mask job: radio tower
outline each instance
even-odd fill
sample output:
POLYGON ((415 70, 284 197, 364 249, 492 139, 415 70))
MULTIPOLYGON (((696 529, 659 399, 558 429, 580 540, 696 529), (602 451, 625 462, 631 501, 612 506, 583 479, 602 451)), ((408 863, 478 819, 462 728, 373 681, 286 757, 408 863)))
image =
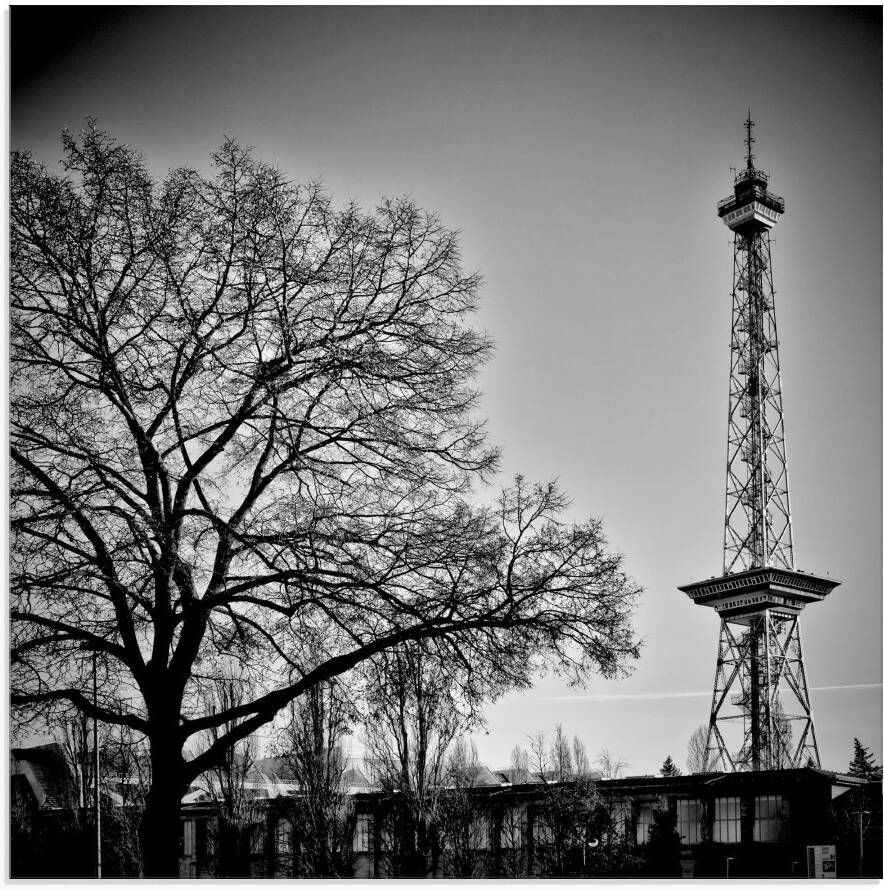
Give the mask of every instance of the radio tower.
POLYGON ((767 190, 768 175, 755 167, 752 113, 746 119, 746 166, 735 177, 733 194, 718 203, 718 215, 734 233, 730 390, 729 401, 723 575, 679 588, 698 604, 713 607, 720 616, 718 658, 705 755, 706 771, 758 770, 820 764, 805 670, 798 615, 806 604, 823 600, 839 583, 794 570, 789 491, 769 232, 785 212, 783 199, 767 190))

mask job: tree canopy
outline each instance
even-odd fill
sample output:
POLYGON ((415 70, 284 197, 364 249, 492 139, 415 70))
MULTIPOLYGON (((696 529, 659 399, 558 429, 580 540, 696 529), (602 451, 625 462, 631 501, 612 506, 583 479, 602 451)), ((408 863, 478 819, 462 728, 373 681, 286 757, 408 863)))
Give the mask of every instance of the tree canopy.
POLYGON ((667 756, 661 767, 661 776, 668 777, 672 777, 681 775, 681 771, 679 767, 677 767, 672 759, 671 755, 667 755, 667 756))
POLYGON ((849 774, 869 778, 877 775, 880 771, 880 767, 876 762, 873 753, 858 738, 854 738, 854 755, 849 765, 849 774))
POLYGON ((565 522, 566 500, 555 485, 532 485, 519 478, 489 506, 478 506, 474 487, 489 480, 498 462, 476 413, 475 375, 491 351, 488 339, 468 324, 477 302, 479 278, 462 272, 456 235, 408 200, 387 201, 370 213, 351 205, 337 210, 318 184, 297 185, 230 139, 213 155, 211 173, 179 168, 155 182, 141 156, 90 124, 79 136, 64 134, 64 172, 56 176, 26 153, 13 153, 10 178, 11 484, 11 701, 22 716, 64 705, 144 734, 150 742, 153 781, 146 816, 166 852, 162 863, 146 850, 147 873, 169 873, 176 843, 160 821, 192 780, 284 707, 317 685, 409 640, 432 639, 445 656, 523 684, 542 662, 578 681, 594 670, 613 676, 638 652, 630 620, 637 589, 607 546, 600 521, 565 522), (244 695, 207 709, 202 689, 232 670, 244 678, 244 695), (96 705, 84 691, 93 653, 98 653, 100 694, 96 705), (183 754, 195 736, 207 741, 192 758, 183 754))

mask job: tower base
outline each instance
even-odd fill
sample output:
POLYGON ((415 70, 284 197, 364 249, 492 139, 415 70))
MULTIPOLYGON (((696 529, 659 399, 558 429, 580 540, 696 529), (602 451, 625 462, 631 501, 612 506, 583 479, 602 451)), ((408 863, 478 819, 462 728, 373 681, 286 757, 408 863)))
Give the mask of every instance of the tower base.
POLYGON ((792 570, 762 567, 690 584, 680 588, 696 603, 713 607, 721 618, 717 664, 705 755, 705 769, 725 771, 759 770, 821 765, 804 665, 798 615, 807 603, 821 600, 839 583, 792 570))

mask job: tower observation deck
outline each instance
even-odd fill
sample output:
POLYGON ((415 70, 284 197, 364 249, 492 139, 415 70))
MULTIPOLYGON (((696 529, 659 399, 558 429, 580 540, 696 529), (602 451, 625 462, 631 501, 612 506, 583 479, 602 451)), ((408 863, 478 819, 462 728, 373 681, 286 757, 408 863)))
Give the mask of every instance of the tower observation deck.
POLYGON ((783 199, 768 190, 769 175, 755 167, 752 116, 746 117, 746 166, 735 177, 733 193, 718 203, 718 215, 734 233, 731 346, 724 532, 723 575, 680 587, 696 604, 713 607, 720 617, 719 651, 706 747, 706 770, 752 770, 820 764, 805 669, 798 615, 808 604, 823 600, 839 583, 794 569, 793 541, 769 232, 786 211, 783 199))

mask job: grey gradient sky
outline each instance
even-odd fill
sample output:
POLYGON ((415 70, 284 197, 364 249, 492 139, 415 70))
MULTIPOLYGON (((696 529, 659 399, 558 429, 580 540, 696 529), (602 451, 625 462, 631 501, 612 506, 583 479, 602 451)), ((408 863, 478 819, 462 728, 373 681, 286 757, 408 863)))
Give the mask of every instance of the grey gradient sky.
POLYGON ((708 717, 718 635, 716 613, 692 605, 676 585, 720 573, 730 319, 731 235, 715 216, 715 202, 731 191, 731 166, 742 166, 742 123, 749 105, 757 125, 756 157, 787 204, 773 249, 797 567, 843 581, 827 601, 806 610, 801 626, 823 766, 845 769, 857 734, 881 756, 881 685, 882 52, 880 8, 259 8, 130 8, 101 13, 18 7, 12 10, 13 85, 10 144, 53 162, 60 156, 59 132, 92 116, 123 141, 139 147, 158 174, 179 163, 202 167, 225 135, 235 136, 299 180, 320 177, 336 200, 372 206, 384 196, 407 194, 462 232, 464 264, 485 276, 480 318, 498 346, 481 380, 491 439, 504 447, 503 477, 557 478, 573 499, 573 516, 598 515, 645 592, 635 620, 645 650, 630 679, 571 691, 553 676, 488 708, 488 734, 477 737, 480 756, 501 767, 528 733, 560 723, 595 752, 605 748, 629 762, 629 773, 654 772, 668 753, 683 764, 689 734, 708 717))

